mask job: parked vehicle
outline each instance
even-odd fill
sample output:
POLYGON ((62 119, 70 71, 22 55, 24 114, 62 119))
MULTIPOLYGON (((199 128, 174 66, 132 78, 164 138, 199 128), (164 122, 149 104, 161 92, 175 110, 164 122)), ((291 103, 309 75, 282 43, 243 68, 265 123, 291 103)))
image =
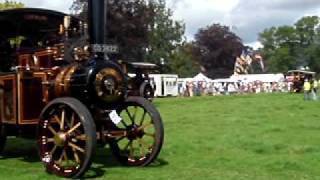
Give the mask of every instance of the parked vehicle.
POLYGON ((174 96, 172 97, 178 96, 178 75, 174 74, 151 74, 150 76, 154 81, 156 87, 155 96, 157 97, 161 97, 174 96))
POLYGON ((161 149, 164 135, 161 117, 157 110, 149 101, 142 97, 128 96, 128 89, 126 76, 119 64, 105 59, 105 53, 112 49, 105 45, 104 18, 105 11, 104 1, 88 0, 89 8, 88 12, 89 22, 89 38, 90 48, 83 46, 79 42, 86 32, 86 24, 79 19, 59 12, 41 9, 19 9, 0 11, 0 36, 1 34, 0 57, 1 70, 0 82, 0 152, 4 148, 7 136, 13 136, 37 139, 40 158, 48 172, 67 178, 79 178, 90 168, 97 143, 104 144, 109 143, 111 150, 121 163, 131 166, 145 166, 153 162, 157 157, 161 149))
POLYGON ((151 101, 153 100, 156 88, 155 84, 154 79, 153 77, 150 77, 150 73, 155 72, 157 72, 158 68, 158 66, 154 64, 149 63, 131 62, 121 62, 124 71, 127 75, 129 80, 128 81, 128 91, 129 95, 134 96, 140 96, 145 98, 151 101))
POLYGON ((288 71, 285 76, 286 76, 287 81, 292 82, 293 84, 293 92, 302 92, 303 90, 303 86, 305 79, 312 80, 314 78, 315 78, 316 73, 314 72, 302 70, 290 70, 292 71, 288 71))

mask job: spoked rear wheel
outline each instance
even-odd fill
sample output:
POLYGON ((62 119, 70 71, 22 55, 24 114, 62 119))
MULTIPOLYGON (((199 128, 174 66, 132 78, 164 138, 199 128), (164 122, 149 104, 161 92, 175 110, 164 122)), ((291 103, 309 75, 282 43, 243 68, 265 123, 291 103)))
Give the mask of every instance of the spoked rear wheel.
POLYGON ((92 158, 96 144, 96 134, 95 125, 91 115, 87 108, 79 101, 73 98, 58 98, 47 105, 43 111, 40 118, 39 127, 38 142, 41 160, 42 160, 48 172, 64 177, 71 178, 80 178, 87 170, 90 167, 92 158))
POLYGON ((161 149, 163 142, 164 137, 164 133, 162 121, 159 113, 156 109, 150 102, 143 98, 139 97, 129 97, 126 101, 117 111, 121 118, 122 119, 120 123, 114 126, 113 130, 110 130, 108 136, 112 138, 110 142, 110 146, 113 153, 119 160, 122 164, 130 166, 146 166, 153 162, 157 157, 161 149))
POLYGON ((152 101, 154 97, 154 90, 150 84, 150 83, 145 82, 141 85, 140 90, 140 96, 145 98, 150 101, 152 101))

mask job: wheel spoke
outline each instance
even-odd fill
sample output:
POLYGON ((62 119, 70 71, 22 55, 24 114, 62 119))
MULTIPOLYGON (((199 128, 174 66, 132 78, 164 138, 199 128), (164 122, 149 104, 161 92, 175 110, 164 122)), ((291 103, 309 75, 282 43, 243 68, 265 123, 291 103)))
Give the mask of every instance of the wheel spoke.
POLYGON ((129 111, 127 107, 126 109, 126 113, 127 113, 132 124, 133 126, 135 123, 133 117, 132 117, 130 112, 129 111))
POLYGON ((144 142, 143 139, 139 138, 138 141, 140 148, 140 150, 141 156, 145 156, 145 152, 144 148, 146 147, 144 142))
POLYGON ((124 121, 123 119, 121 122, 126 129, 128 126, 124 121))
POLYGON ((149 133, 145 132, 144 134, 147 136, 154 138, 155 138, 155 134, 153 133, 149 133))
POLYGON ((130 143, 130 147, 129 158, 127 159, 131 160, 135 160, 133 159, 134 157, 134 150, 133 143, 130 143))
POLYGON ((116 131, 112 131, 107 134, 108 137, 116 138, 117 137, 126 137, 127 135, 127 131, 123 130, 120 130, 116 131))
POLYGON ((129 146, 131 145, 133 141, 131 139, 124 148, 123 150, 128 150, 129 146))
POLYGON ((76 136, 76 139, 82 141, 86 141, 87 140, 87 136, 85 134, 81 134, 83 135, 76 136))
POLYGON ((47 140, 47 144, 48 143, 54 142, 54 138, 48 138, 47 140))
POLYGON ((50 153, 53 157, 53 155, 55 152, 57 148, 56 144, 51 151, 50 153))
POLYGON ((63 152, 61 152, 61 154, 58 160, 58 163, 60 166, 63 160, 63 152))
POLYGON ((68 131, 67 134, 70 134, 82 125, 81 124, 80 122, 77 124, 68 131))
POLYGON ((144 122, 146 114, 147 113, 145 109, 144 108, 144 112, 141 118, 139 126, 140 125, 141 127, 144 122))
POLYGON ((79 152, 85 153, 85 150, 77 145, 70 142, 68 142, 68 145, 76 150, 81 151, 79 152))
POLYGON ((56 114, 54 117, 55 121, 59 124, 61 124, 61 122, 58 116, 56 114))
POLYGON ((76 162, 79 164, 81 163, 78 153, 77 153, 75 148, 72 148, 74 157, 76 162))
POLYGON ((133 118, 134 121, 136 118, 136 116, 138 108, 136 105, 135 108, 134 113, 132 118, 133 118))
POLYGON ((61 116, 60 130, 64 130, 65 120, 65 109, 63 109, 61 116))
POLYGON ((153 124, 152 122, 145 124, 139 127, 138 130, 143 130, 150 126, 154 125, 153 124))
POLYGON ((48 128, 53 135, 57 135, 57 133, 53 128, 53 127, 49 125, 48 128))
POLYGON ((65 149, 63 151, 63 157, 65 161, 68 161, 68 157, 65 149))
POLYGON ((73 127, 74 125, 75 120, 74 111, 71 116, 71 121, 70 119, 66 119, 64 122, 66 126, 67 125, 69 129, 73 127))
POLYGON ((116 140, 117 143, 126 138, 125 137, 125 136, 121 137, 116 140))

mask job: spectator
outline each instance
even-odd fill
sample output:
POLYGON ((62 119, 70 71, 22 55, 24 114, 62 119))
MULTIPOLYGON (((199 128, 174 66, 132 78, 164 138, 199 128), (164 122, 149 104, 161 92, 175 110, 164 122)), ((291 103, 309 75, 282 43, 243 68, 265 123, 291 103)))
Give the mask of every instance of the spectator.
POLYGON ((305 79, 304 86, 304 100, 310 100, 311 86, 311 84, 308 79, 305 79))

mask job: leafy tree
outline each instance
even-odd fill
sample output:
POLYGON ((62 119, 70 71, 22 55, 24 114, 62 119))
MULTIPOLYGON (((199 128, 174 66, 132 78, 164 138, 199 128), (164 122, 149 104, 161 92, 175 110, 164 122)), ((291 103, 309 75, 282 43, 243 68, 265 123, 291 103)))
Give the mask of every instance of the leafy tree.
POLYGON ((259 38, 260 42, 264 45, 262 52, 264 56, 267 61, 267 65, 270 72, 279 72, 286 71, 289 69, 295 69, 302 66, 309 66, 313 70, 320 70, 320 67, 318 62, 318 52, 320 43, 319 24, 319 17, 315 16, 307 16, 309 17, 304 17, 299 20, 292 26, 286 26, 274 27, 267 29, 260 33, 259 38))
POLYGON ((178 47, 174 52, 168 66, 171 68, 167 71, 170 73, 175 73, 179 75, 179 77, 185 78, 189 77, 193 77, 199 73, 200 69, 200 67, 198 63, 193 59, 196 58, 192 55, 193 49, 193 44, 191 43, 184 43, 183 45, 178 47))
POLYGON ((319 17, 315 16, 306 16, 308 17, 304 17, 297 21, 295 25, 297 36, 298 34, 300 46, 305 47, 307 47, 314 43, 314 42, 316 39, 317 34, 316 27, 318 27, 319 23, 319 17))
POLYGON ((236 57, 240 55, 244 47, 241 40, 237 35, 230 31, 229 27, 218 24, 213 24, 213 25, 203 28, 199 30, 195 37, 194 49, 193 53, 196 58, 199 59, 199 63, 201 66, 201 70, 207 75, 212 78, 223 77, 229 77, 233 73, 235 61, 236 57))
POLYGON ((182 43, 185 30, 185 25, 181 22, 172 20, 172 11, 166 7, 165 0, 159 0, 156 4, 154 1, 151 5, 154 12, 150 26, 151 28, 148 34, 148 44, 146 58, 149 62, 158 63, 160 59, 164 59, 169 62, 172 61, 173 55, 177 56, 178 55, 174 52, 179 46, 182 43))
POLYGON ((307 64, 312 70, 316 72, 320 72, 320 48, 319 44, 312 44, 312 45, 305 49, 304 53, 305 55, 305 59, 307 60, 307 64))
POLYGON ((294 69, 296 64, 295 62, 295 58, 290 51, 290 48, 288 47, 283 47, 276 49, 276 50, 273 56, 269 59, 269 63, 268 64, 270 69, 271 69, 275 72, 285 72, 291 69, 294 69))
POLYGON ((17 8, 23 8, 24 6, 24 4, 20 2, 13 1, 9 1, 7 0, 3 3, 0 3, 0 10, 10 9, 17 8))

